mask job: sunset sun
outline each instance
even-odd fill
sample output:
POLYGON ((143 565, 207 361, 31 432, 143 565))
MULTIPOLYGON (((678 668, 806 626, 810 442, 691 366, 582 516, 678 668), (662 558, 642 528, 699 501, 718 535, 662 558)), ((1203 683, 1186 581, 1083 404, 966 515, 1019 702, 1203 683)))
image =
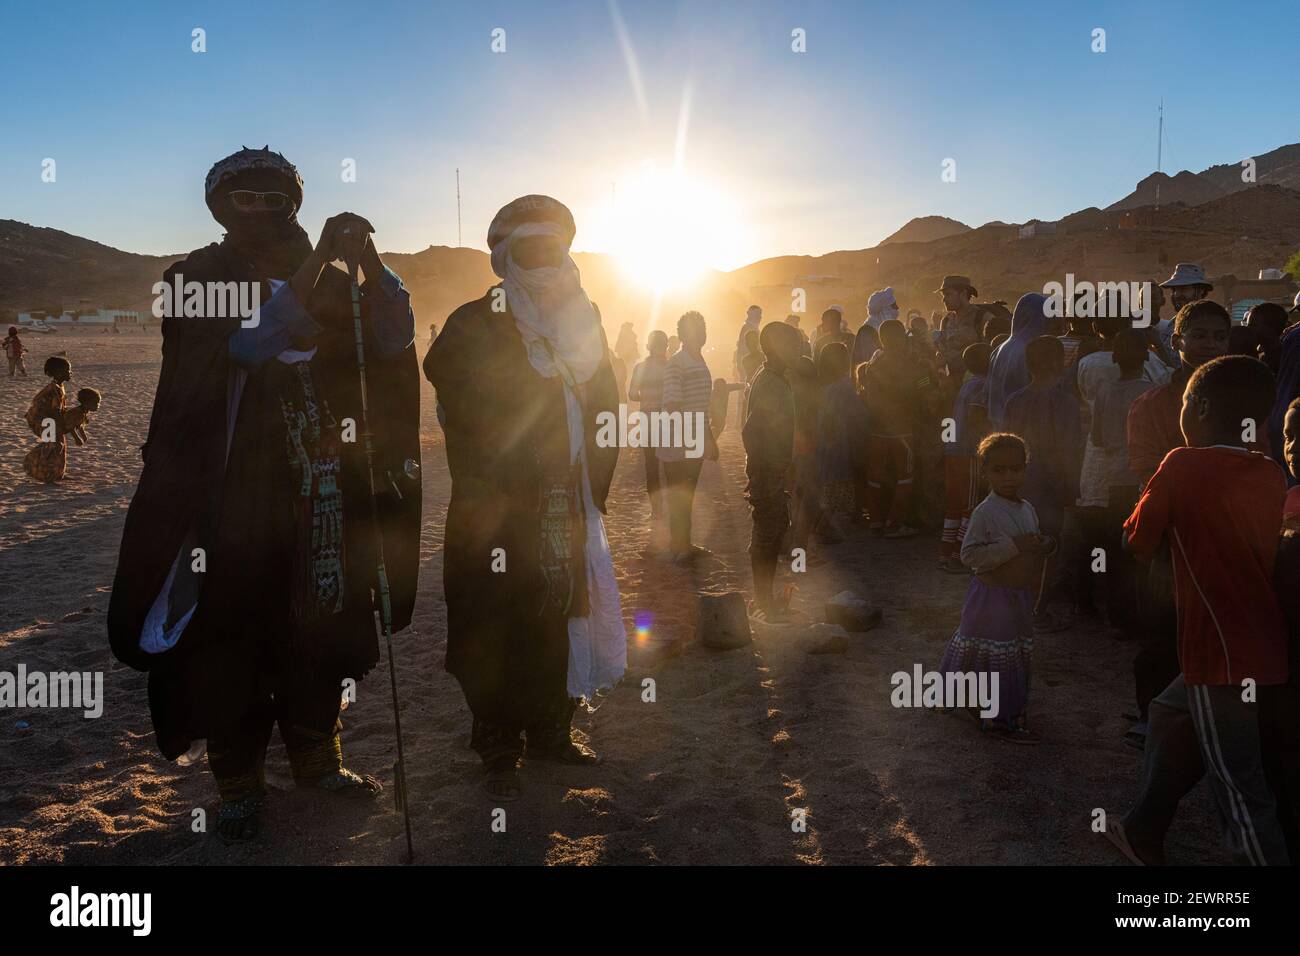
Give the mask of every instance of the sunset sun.
POLYGON ((662 171, 647 163, 631 177, 617 181, 606 229, 608 246, 626 275, 638 284, 658 292, 682 289, 711 269, 733 269, 743 255, 739 215, 734 203, 716 184, 695 178, 681 171, 662 171))

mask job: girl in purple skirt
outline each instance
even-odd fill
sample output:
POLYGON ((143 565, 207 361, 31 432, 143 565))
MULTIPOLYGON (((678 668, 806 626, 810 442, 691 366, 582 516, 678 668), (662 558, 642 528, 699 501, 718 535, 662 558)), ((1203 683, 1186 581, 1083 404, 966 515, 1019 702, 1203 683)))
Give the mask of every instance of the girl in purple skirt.
MULTIPOLYGON (((1026 725, 1033 640, 1033 610, 1043 557, 1056 550, 1056 541, 1040 532, 1037 514, 1031 504, 1018 496, 1025 479, 1028 451, 1020 437, 1006 433, 994 433, 982 440, 977 451, 981 472, 992 491, 973 511, 960 554, 962 563, 974 572, 959 624, 938 667, 948 686, 955 686, 947 674, 982 674, 982 683, 991 688, 996 674, 996 691, 989 715, 980 716, 981 730, 1026 744, 1038 740, 1026 725)), ((944 701, 954 707, 957 701, 944 701)))

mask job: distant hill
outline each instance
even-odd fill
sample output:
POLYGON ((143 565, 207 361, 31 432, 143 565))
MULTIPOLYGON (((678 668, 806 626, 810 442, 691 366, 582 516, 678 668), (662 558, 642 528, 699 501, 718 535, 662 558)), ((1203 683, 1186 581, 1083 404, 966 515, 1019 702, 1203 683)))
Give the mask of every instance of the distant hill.
POLYGON ((912 219, 901 228, 882 241, 879 245, 904 242, 928 242, 969 231, 971 227, 959 221, 941 216, 926 216, 912 219))
POLYGON ((935 291, 945 273, 971 275, 982 300, 1004 299, 1012 304, 1024 291, 1041 290, 1046 280, 1064 281, 1068 272, 1087 280, 1139 280, 1168 277, 1177 261, 1202 262, 1213 277, 1229 274, 1252 279, 1260 268, 1281 267, 1300 246, 1300 191, 1261 184, 1195 206, 1162 206, 1158 213, 1150 207, 1126 211, 1082 210, 1056 222, 1057 232, 1020 240, 1017 225, 990 224, 926 243, 899 243, 815 257, 781 257, 752 264, 722 277, 743 290, 767 311, 788 308, 790 287, 806 287, 808 316, 813 321, 830 303, 844 304, 851 327, 863 321, 867 297, 876 289, 892 285, 903 309, 914 307, 928 315, 940 306, 935 291), (1139 228, 1123 222, 1126 212, 1141 216, 1139 228), (818 281, 805 283, 800 277, 816 277, 818 281))
POLYGON ((75 309, 85 304, 97 307, 147 309, 152 302, 151 287, 161 276, 166 267, 184 255, 150 256, 126 252, 58 230, 33 226, 11 220, 0 220, 0 309, 12 312, 52 308, 75 309))
MULTIPOLYGON (((866 299, 873 290, 892 285, 902 306, 929 314, 941 304, 935 290, 945 273, 971 275, 983 300, 1015 299, 1071 272, 1079 279, 1119 281, 1164 278, 1180 260, 1203 263, 1212 276, 1253 277, 1260 268, 1281 267, 1300 246, 1300 148, 1297 144, 1256 157, 1259 184, 1240 184, 1240 165, 1229 164, 1161 179, 1161 208, 1140 201, 1154 191, 1155 177, 1146 177, 1132 195, 1106 209, 1088 207, 1057 220, 1054 231, 1021 240, 1017 225, 994 221, 975 228, 939 215, 914 219, 876 247, 811 255, 785 255, 762 260, 726 273, 709 273, 690 287, 659 296, 629 281, 614 258, 598 253, 574 253, 587 292, 600 307, 611 342, 623 321, 632 321, 640 338, 653 328, 671 331, 679 314, 698 308, 710 322, 707 357, 717 374, 729 373, 731 349, 747 306, 756 302, 770 319, 785 316, 802 297, 806 327, 830 304, 845 305, 847 322, 855 327, 864 319, 866 299)), ((168 264, 182 256, 141 256, 55 230, 0 219, 0 311, 95 306, 149 309, 152 287, 168 264)), ((421 337, 431 321, 441 325, 458 305, 478 297, 497 281, 485 251, 432 245, 417 253, 384 253, 384 258, 410 289, 421 337)))
MULTIPOLYGON (((54 311, 96 307, 126 308, 148 313, 154 300, 152 288, 169 265, 184 258, 187 252, 155 257, 130 253, 54 229, 39 227, 11 220, 0 220, 0 312, 13 322, 16 312, 36 310, 54 311)), ((601 309, 608 335, 612 342, 622 321, 633 321, 642 335, 652 326, 668 329, 681 313, 694 307, 713 315, 737 313, 743 316, 747 303, 712 273, 695 288, 656 299, 652 291, 630 283, 610 256, 594 253, 574 253, 586 291, 601 309)), ((461 304, 479 298, 497 281, 487 254, 479 249, 431 246, 417 253, 383 253, 384 261, 401 276, 412 297, 412 302, 422 336, 430 323, 442 324, 450 313, 461 304)))
POLYGON ((1300 190, 1300 144, 1291 144, 1255 157, 1255 183, 1243 182, 1242 177, 1245 170, 1240 161, 1212 166, 1200 173, 1194 173, 1184 170, 1171 177, 1163 173, 1154 173, 1139 182, 1134 192, 1108 207, 1108 210, 1120 210, 1158 204, 1162 206, 1177 202, 1193 206, 1245 189, 1252 185, 1276 185, 1300 190))

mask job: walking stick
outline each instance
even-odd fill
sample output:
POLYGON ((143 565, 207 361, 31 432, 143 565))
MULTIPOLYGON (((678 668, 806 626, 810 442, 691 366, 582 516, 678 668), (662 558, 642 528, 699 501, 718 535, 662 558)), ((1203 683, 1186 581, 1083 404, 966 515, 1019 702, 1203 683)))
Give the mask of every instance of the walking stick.
POLYGON ((395 798, 404 815, 405 836, 409 863, 414 859, 400 716, 398 691, 392 640, 392 617, 390 592, 384 557, 383 533, 379 518, 374 468, 374 448, 368 421, 369 414, 357 263, 349 261, 348 265, 361 398, 361 429, 366 460, 370 494, 371 516, 376 530, 377 558, 377 575, 380 603, 380 621, 388 658, 398 759, 396 768, 395 798))

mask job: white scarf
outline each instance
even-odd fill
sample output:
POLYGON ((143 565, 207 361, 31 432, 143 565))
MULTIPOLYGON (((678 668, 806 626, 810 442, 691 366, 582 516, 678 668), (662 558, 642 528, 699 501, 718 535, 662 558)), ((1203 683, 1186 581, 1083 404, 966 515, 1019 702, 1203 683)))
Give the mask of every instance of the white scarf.
POLYGON ((601 513, 593 502, 585 452, 585 435, 582 410, 574 387, 590 380, 606 355, 599 316, 581 287, 579 272, 567 249, 561 266, 526 270, 516 264, 509 250, 514 241, 528 235, 560 235, 559 227, 549 223, 525 223, 492 249, 493 271, 501 278, 532 368, 545 378, 562 377, 572 462, 582 459, 581 482, 577 491, 586 519, 585 561, 590 612, 587 617, 568 619, 569 653, 567 688, 569 697, 583 699, 592 708, 599 692, 614 687, 626 670, 626 632, 612 558, 601 513))
POLYGON ((511 254, 512 243, 525 236, 561 234, 559 227, 553 223, 531 222, 519 226, 492 249, 492 263, 495 274, 502 278, 507 300, 526 348, 529 362, 542 377, 552 378, 567 371, 572 378, 572 384, 582 384, 592 377, 605 355, 600 319, 582 287, 579 272, 566 247, 562 265, 525 270, 515 262, 511 254))

